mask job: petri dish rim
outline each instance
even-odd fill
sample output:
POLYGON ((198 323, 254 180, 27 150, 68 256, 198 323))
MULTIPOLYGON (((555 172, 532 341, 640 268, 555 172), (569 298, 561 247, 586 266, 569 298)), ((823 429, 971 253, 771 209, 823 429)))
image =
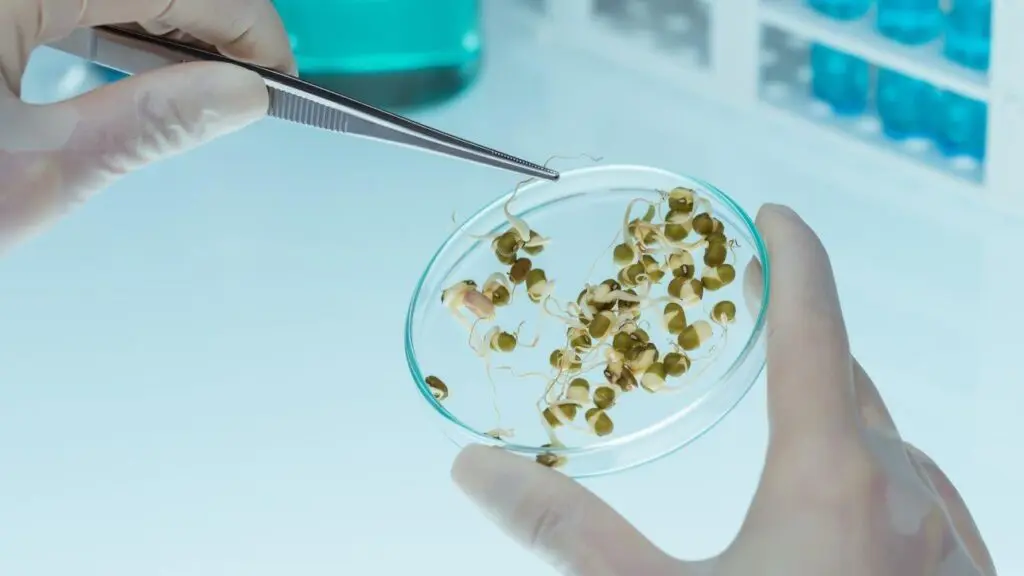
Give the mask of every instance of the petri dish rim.
MULTIPOLYGON (((437 262, 453 244, 471 231, 475 224, 495 210, 501 210, 513 191, 502 195, 473 214, 449 236, 434 253, 416 284, 407 310, 404 339, 406 361, 420 394, 432 409, 469 436, 473 442, 501 447, 520 454, 533 456, 544 453, 552 453, 567 457, 591 454, 625 446, 642 438, 650 437, 673 425, 701 406, 709 395, 704 396, 688 407, 634 432, 583 446, 547 448, 498 440, 475 429, 450 412, 431 392, 417 360, 413 335, 415 327, 414 319, 424 286, 437 262)), ((753 242, 757 257, 762 267, 761 305, 750 334, 742 350, 730 366, 717 380, 713 389, 723 383, 729 382, 758 346, 765 328, 767 307, 770 294, 770 264, 767 248, 752 218, 732 198, 716 187, 701 179, 647 166, 626 164, 611 164, 564 171, 557 182, 531 180, 521 186, 516 194, 528 194, 533 188, 555 186, 560 183, 603 173, 618 175, 631 171, 653 174, 682 183, 690 182, 702 188, 740 220, 753 242)), ((672 449, 646 461, 659 459, 698 439, 715 426, 739 404, 753 386, 754 377, 732 403, 705 426, 701 431, 672 449)), ((591 190, 567 194, 557 194, 517 215, 525 217, 550 205, 574 197, 592 194, 591 190)), ((612 190, 634 188, 629 186, 608 186, 601 190, 612 190)), ((470 255, 468 250, 456 259, 456 265, 470 255)), ((645 462, 638 462, 626 467, 632 467, 645 462)))

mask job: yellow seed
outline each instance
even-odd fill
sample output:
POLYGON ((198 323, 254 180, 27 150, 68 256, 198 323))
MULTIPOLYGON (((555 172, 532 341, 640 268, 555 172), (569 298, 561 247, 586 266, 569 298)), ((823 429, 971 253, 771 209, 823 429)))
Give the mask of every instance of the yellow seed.
POLYGON ((499 285, 492 290, 489 296, 492 303, 496 306, 505 306, 510 302, 511 296, 510 292, 505 286, 499 285))
POLYGON ((687 351, 692 351, 697 349, 712 337, 713 332, 710 324, 705 321, 701 320, 689 325, 678 337, 677 342, 680 347, 687 351))
POLYGON ((641 385, 649 392, 657 392, 663 388, 665 384, 665 379, 666 371, 665 366, 661 363, 655 362, 648 367, 641 379, 641 385))
POLYGON ((490 346, 492 350, 500 352, 511 352, 515 350, 517 343, 517 339, 515 335, 507 332, 500 332, 491 337, 490 346))
POLYGON ((723 325, 732 323, 735 319, 736 311, 736 307, 734 303, 725 299, 724 301, 719 302, 713 307, 711 316, 714 321, 723 325))
POLYGON ((582 405, 588 402, 590 394, 589 389, 589 384, 584 378, 576 378, 571 381, 567 389, 566 396, 568 401, 573 403, 582 405))
POLYGON ((592 432, 598 436, 607 436, 613 432, 614 426, 612 421, 605 411, 597 408, 592 408, 586 412, 586 420, 592 432))
POLYGON ((705 288, 701 281, 696 279, 689 279, 682 287, 679 298, 685 302, 689 303, 699 301, 703 298, 705 288))
POLYGON ((436 400, 441 401, 445 400, 448 396, 449 392, 447 385, 439 378, 431 375, 426 377, 425 381, 432 394, 436 400))
POLYGON ((532 255, 536 255, 542 252, 544 248, 544 244, 538 244, 537 241, 539 236, 536 232, 531 230, 529 235, 530 237, 529 241, 529 245, 524 246, 523 249, 526 253, 532 255))

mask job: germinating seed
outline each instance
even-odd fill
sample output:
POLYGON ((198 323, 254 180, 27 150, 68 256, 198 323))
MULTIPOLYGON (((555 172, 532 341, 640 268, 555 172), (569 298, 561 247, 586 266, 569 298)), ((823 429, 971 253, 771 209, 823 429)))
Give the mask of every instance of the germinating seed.
MULTIPOLYGON (((718 291, 734 282, 737 271, 728 261, 735 241, 728 238, 724 223, 709 211, 710 201, 691 188, 679 187, 662 193, 661 204, 638 198, 629 204, 616 241, 611 244, 611 259, 617 270, 598 284, 586 284, 574 302, 560 303, 554 295, 555 273, 549 279, 541 255, 548 241, 509 209, 510 198, 504 208, 509 228, 493 237, 490 249, 505 268, 497 270, 479 287, 471 278, 460 281, 441 291, 442 303, 472 330, 476 322, 496 320, 497 308, 509 306, 521 285, 542 315, 559 319, 566 324, 565 337, 549 354, 547 373, 530 372, 549 378, 537 407, 552 438, 535 460, 546 467, 564 466, 566 458, 553 452, 560 444, 553 432, 574 423, 582 411, 590 434, 601 437, 612 434, 615 428, 608 411, 616 405, 620 394, 641 388, 653 394, 678 388, 666 385, 667 378, 691 377, 692 363, 706 361, 715 352, 693 361, 688 353, 702 348, 716 336, 711 324, 721 326, 719 337, 725 339, 726 327, 735 322, 736 306, 732 300, 720 300, 709 310, 699 305, 707 292, 718 291), (647 330, 654 324, 674 337, 661 351, 647 330), (586 376, 600 370, 605 381, 591 385, 586 376), (647 314, 653 308, 661 311, 661 319, 651 319, 647 314), (465 320, 460 311, 469 311, 473 324, 465 320), (633 207, 644 212, 639 218, 633 207)), ((521 344, 518 330, 509 332, 491 326, 477 349, 486 363, 489 352, 513 355, 534 344, 521 344)), ((448 397, 448 387, 434 375, 425 379, 434 397, 441 401, 448 397)))

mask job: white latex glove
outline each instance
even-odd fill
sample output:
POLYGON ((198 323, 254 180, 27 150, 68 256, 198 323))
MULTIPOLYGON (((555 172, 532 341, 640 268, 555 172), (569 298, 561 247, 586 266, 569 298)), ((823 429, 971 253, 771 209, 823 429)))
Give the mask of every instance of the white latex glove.
POLYGON ((46 106, 29 106, 20 100, 20 85, 27 59, 35 47, 69 35, 76 27, 138 22, 150 32, 203 42, 236 59, 294 74, 295 64, 283 26, 269 0, 0 0, 0 251, 127 172, 241 128, 266 115, 269 95, 263 81, 255 74, 236 66, 216 63, 194 63, 175 66, 123 80, 62 103, 46 106))
MULTIPOLYGON (((662 552, 596 496, 560 473, 498 449, 475 446, 464 449, 453 466, 453 480, 517 540, 544 557, 564 574, 593 576, 994 576, 993 563, 969 512, 950 481, 926 455, 902 441, 874 385, 851 355, 828 256, 813 231, 789 208, 769 206, 760 211, 756 222, 768 245, 772 272, 768 322, 768 400, 770 436, 766 463, 756 495, 735 541, 719 557, 695 562, 681 561, 662 552)), ((757 306, 760 267, 749 268, 748 304, 757 306)))

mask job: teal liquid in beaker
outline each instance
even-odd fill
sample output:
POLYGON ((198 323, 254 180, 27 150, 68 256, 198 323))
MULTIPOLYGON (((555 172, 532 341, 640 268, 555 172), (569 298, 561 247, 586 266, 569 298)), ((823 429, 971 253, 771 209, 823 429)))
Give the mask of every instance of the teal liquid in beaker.
POLYGON ((938 91, 928 83, 888 69, 879 69, 877 79, 876 106, 884 133, 894 139, 925 137, 930 135, 938 101, 938 91))
POLYGON ((934 140, 939 149, 949 156, 968 156, 982 161, 985 155, 987 126, 987 105, 983 102, 975 100, 949 92, 942 93, 935 120, 936 127, 934 140))
POLYGON ((855 115, 863 112, 868 103, 870 66, 866 61, 856 57, 819 44, 812 44, 810 57, 812 77, 811 82, 812 96, 828 104, 837 115, 855 115))
POLYGON ((814 9, 820 13, 839 20, 854 20, 863 17, 869 10, 871 6, 871 0, 807 0, 808 4, 814 9))
POLYGON ((394 108, 412 108, 443 101, 455 95, 471 84, 477 75, 482 53, 481 14, 478 0, 272 0, 283 20, 296 54, 300 76, 310 82, 381 107, 394 108))
POLYGON ((991 0, 955 0, 947 21, 944 51, 947 58, 968 67, 979 70, 988 70, 990 60, 992 5, 991 0))
POLYGON ((940 9, 939 0, 878 0, 876 15, 876 26, 880 33, 889 38, 905 44, 914 45, 928 42, 936 38, 942 29, 943 15, 940 9))

